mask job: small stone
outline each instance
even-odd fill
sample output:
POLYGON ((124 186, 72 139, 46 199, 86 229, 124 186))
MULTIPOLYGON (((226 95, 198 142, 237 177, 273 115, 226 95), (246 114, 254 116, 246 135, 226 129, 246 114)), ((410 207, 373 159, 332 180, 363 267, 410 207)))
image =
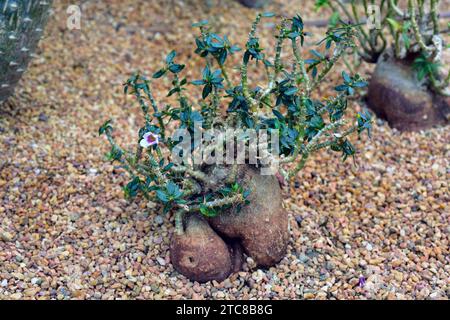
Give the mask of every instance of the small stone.
POLYGON ((432 299, 436 299, 440 297, 440 293, 437 291, 433 292, 432 292, 429 297, 432 299))
POLYGON ((256 281, 257 283, 261 282, 264 276, 263 270, 262 272, 259 268, 257 271, 252 274, 252 279, 256 281))
POLYGON ((43 112, 39 114, 38 119, 39 121, 43 122, 47 122, 49 118, 44 112, 43 112))
POLYGON ((394 277, 398 282, 402 282, 403 280, 403 273, 402 273, 398 271, 393 271, 394 277))
POLYGON ((162 225, 164 223, 164 219, 159 215, 157 215, 156 217, 155 215, 154 222, 158 225, 162 225))
POLYGON ((70 216, 70 220, 73 222, 77 221, 80 217, 80 214, 77 212, 73 212, 75 213, 71 213, 70 216))
POLYGON ((304 296, 305 299, 314 299, 314 297, 315 297, 313 293, 309 292, 307 293, 305 293, 304 296))
POLYGON ((22 294, 20 293, 13 293, 15 294, 12 294, 8 297, 13 300, 18 300, 22 298, 22 294))
POLYGON ((152 241, 156 244, 161 244, 163 240, 162 237, 157 237, 152 241))
POLYGON ((161 258, 162 257, 157 257, 156 259, 161 266, 165 266, 166 264, 166 263, 165 259, 161 258))
POLYGON ((2 287, 6 287, 8 285, 8 281, 5 279, 4 278, 0 284, 2 287))
POLYGON ((301 253, 298 257, 299 261, 302 263, 306 263, 309 259, 309 257, 303 253, 301 253))
POLYGON ((14 237, 15 236, 11 233, 6 231, 4 231, 0 233, 0 237, 3 241, 8 242, 12 241, 14 237))
POLYGON ((335 269, 335 264, 332 262, 327 262, 325 266, 327 270, 331 271, 335 269))

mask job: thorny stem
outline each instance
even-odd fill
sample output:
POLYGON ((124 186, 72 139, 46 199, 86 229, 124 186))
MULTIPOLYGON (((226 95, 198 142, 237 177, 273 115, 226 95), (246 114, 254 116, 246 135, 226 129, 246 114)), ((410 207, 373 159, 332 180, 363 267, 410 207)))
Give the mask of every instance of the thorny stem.
POLYGON ((293 53, 296 61, 300 68, 305 84, 306 93, 309 94, 311 90, 311 88, 310 79, 306 69, 304 60, 303 59, 300 55, 297 44, 295 38, 292 42, 293 53))
POLYGON ((358 128, 357 126, 354 126, 345 131, 337 137, 335 139, 331 140, 321 143, 316 144, 311 150, 313 151, 311 152, 315 152, 323 148, 328 147, 334 144, 340 140, 346 137, 355 132, 358 128))
POLYGON ((178 99, 180 103, 180 105, 184 107, 184 106, 188 105, 187 100, 187 98, 183 95, 182 90, 179 79, 178 74, 175 74, 174 76, 175 86, 178 90, 177 93, 178 99))
POLYGON ((242 202, 244 200, 243 195, 239 193, 232 196, 207 202, 205 202, 200 205, 194 205, 189 207, 189 211, 199 211, 202 206, 205 207, 209 208, 222 207, 228 205, 230 205, 242 202))
POLYGON ((291 178, 297 174, 304 166, 309 156, 314 150, 315 147, 318 143, 319 139, 325 132, 333 130, 345 124, 347 122, 346 121, 342 119, 335 122, 331 123, 327 125, 323 128, 311 139, 302 152, 302 157, 297 165, 294 170, 293 170, 288 173, 288 177, 291 178))
POLYGON ((194 180, 190 178, 183 180, 183 195, 185 196, 189 196, 197 194, 200 194, 202 191, 202 189, 200 185, 194 180))
POLYGON ((229 88, 232 87, 232 84, 230 80, 226 70, 223 64, 222 64, 217 61, 220 68, 222 74, 225 80, 227 85, 229 88))
POLYGON ((427 46, 424 41, 420 32, 419 26, 418 26, 415 13, 416 9, 415 4, 415 0, 408 0, 408 4, 409 12, 411 20, 411 24, 416 41, 421 49, 425 54, 429 56, 432 50, 432 48, 427 46))
POLYGON ((437 4, 439 0, 430 0, 430 13, 433 24, 433 33, 436 35, 440 34, 439 33, 439 24, 437 16, 437 4))
POLYGON ((203 172, 194 170, 190 168, 182 166, 174 166, 172 169, 176 172, 182 173, 184 172, 188 174, 195 179, 200 181, 203 182, 208 182, 208 177, 203 172))
POLYGON ((210 116, 214 118, 216 118, 217 112, 220 106, 220 99, 219 97, 218 90, 215 86, 213 89, 212 100, 212 113, 210 116))
POLYGON ((282 68, 281 57, 282 45, 285 38, 285 34, 286 28, 285 26, 286 20, 284 17, 279 27, 280 29, 276 44, 274 63, 274 73, 272 74, 269 69, 267 65, 265 67, 269 82, 268 87, 263 91, 258 100, 257 104, 259 105, 265 97, 266 97, 271 93, 275 86, 275 82, 282 68))
POLYGON ((394 37, 394 47, 395 55, 397 58, 401 58, 402 53, 400 41, 400 33, 397 31, 396 30, 394 37))
POLYGON ((252 113, 256 113, 257 109, 257 105, 256 101, 252 98, 249 92, 248 81, 247 68, 247 64, 243 63, 241 67, 242 89, 243 95, 252 112, 252 113))
POLYGON ((255 37, 257 27, 261 20, 262 16, 262 15, 260 12, 256 17, 252 25, 251 30, 249 34, 249 39, 255 37))
POLYGON ((276 51, 274 63, 275 69, 274 79, 276 79, 278 75, 282 68, 281 59, 281 57, 282 45, 285 38, 285 33, 286 29, 285 24, 286 24, 286 20, 284 17, 282 21, 281 21, 279 33, 276 44, 276 51))
MULTIPOLYGON (((369 43, 370 46, 373 51, 374 51, 375 48, 373 47, 372 43, 369 38, 369 37, 365 31, 359 24, 360 19, 357 10, 356 6, 355 1, 352 1, 351 5, 353 14, 355 18, 355 24, 356 24, 359 31, 361 33, 365 40, 365 42, 369 43)), ((365 4, 365 10, 367 13, 367 7, 365 4)))
MULTIPOLYGON (((337 2, 339 6, 347 17, 349 21, 350 22, 355 24, 359 26, 356 27, 361 31, 361 35, 359 32, 357 35, 359 41, 364 51, 370 53, 371 51, 366 45, 366 40, 362 35, 363 31, 361 26, 359 25, 360 21, 354 21, 354 18, 343 2, 340 0, 335 1, 337 2)), ((330 6, 331 7, 333 11, 337 11, 336 7, 332 5, 332 2, 329 2, 330 6)))
POLYGON ((450 70, 449 70, 447 75, 443 82, 442 83, 441 87, 444 88, 448 88, 448 87, 450 83, 450 70))
MULTIPOLYGON (((252 112, 252 113, 256 113, 257 109, 257 103, 251 96, 249 91, 248 82, 248 67, 247 63, 243 61, 241 68, 241 78, 242 90, 244 97, 252 112)), ((248 38, 251 39, 255 37, 257 27, 261 19, 262 15, 263 14, 258 14, 252 25, 248 38)))
MULTIPOLYGON (((146 89, 147 95, 150 102, 155 113, 156 112, 158 111, 158 107, 150 88, 150 87, 147 83, 146 89)), ((165 140, 165 126, 164 124, 161 116, 158 116, 157 118, 160 129, 161 130, 160 133, 162 139, 165 140)))
POLYGON ((183 208, 178 210, 177 210, 174 217, 175 223, 175 233, 179 236, 183 235, 184 234, 183 217, 186 212, 187 211, 183 208))
POLYGON ((150 148, 147 153, 148 156, 151 164, 154 163, 156 163, 156 165, 152 165, 152 169, 155 174, 157 178, 159 183, 162 184, 166 185, 168 182, 168 180, 166 176, 162 173, 161 169, 154 158, 154 157, 151 153, 150 148))
POLYGON ((271 93, 275 86, 275 83, 274 74, 271 73, 268 66, 266 64, 265 68, 269 83, 268 87, 264 90, 262 92, 258 100, 258 104, 262 103, 265 98, 271 93))
POLYGON ((391 8, 392 9, 393 9, 396 14, 402 17, 405 15, 403 11, 397 6, 395 0, 389 0, 389 4, 391 8))
POLYGON ((440 83, 439 82, 434 76, 435 75, 431 74, 429 76, 431 82, 431 86, 433 87, 436 92, 444 96, 450 96, 450 94, 448 90, 448 88, 450 81, 450 71, 449 71, 446 78, 440 83))
POLYGON ((293 176, 294 176, 302 169, 303 169, 309 156, 309 154, 308 152, 304 152, 302 155, 302 157, 297 165, 294 170, 288 172, 287 176, 289 181, 293 176))
POLYGON ((335 51, 331 59, 327 61, 326 65, 324 67, 321 72, 313 83, 311 87, 311 91, 315 89, 325 77, 345 51, 342 45, 338 45, 335 49, 335 51))
POLYGON ((227 178, 227 183, 233 183, 236 179, 236 178, 238 171, 238 165, 235 161, 232 166, 231 172, 227 178))

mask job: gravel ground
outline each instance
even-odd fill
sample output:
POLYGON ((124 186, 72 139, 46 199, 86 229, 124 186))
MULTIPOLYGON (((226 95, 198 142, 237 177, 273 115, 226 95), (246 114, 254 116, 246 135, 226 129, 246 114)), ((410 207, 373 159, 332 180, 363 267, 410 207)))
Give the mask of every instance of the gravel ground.
MULTIPOLYGON (((249 258, 241 272, 220 283, 194 284, 175 271, 170 263, 168 247, 172 226, 171 218, 164 216, 154 204, 141 201, 130 203, 124 200, 121 187, 127 179, 123 173, 104 161, 107 143, 97 137, 97 128, 105 119, 112 118, 122 128, 115 133, 126 145, 141 120, 138 108, 123 96, 121 84, 129 74, 139 68, 151 73, 158 68, 160 60, 173 48, 177 48, 183 61, 191 54, 190 22, 213 16, 219 18, 214 26, 242 45, 255 12, 224 0, 221 8, 192 4, 171 9, 160 1, 115 1, 83 1, 82 31, 68 31, 65 25, 68 1, 59 1, 37 58, 33 62, 10 106, 3 106, 0 117, 0 299, 184 299, 302 299, 446 299, 450 298, 449 213, 449 179, 450 131, 448 127, 416 133, 399 133, 378 120, 371 140, 355 141, 360 151, 356 162, 342 163, 336 154, 322 153, 312 159, 289 190, 285 191, 285 206, 290 215, 291 239, 287 256, 277 265, 267 270, 257 270, 249 258)), ((292 13, 291 7, 302 8, 303 16, 313 19, 320 16, 312 10, 313 1, 278 1, 268 9, 280 13, 292 13)), ((159 97, 163 96, 168 83, 161 80, 153 85, 159 97)), ((188 75, 197 74, 201 67, 196 57, 190 63, 188 75)), ((273 24, 265 23, 262 32, 265 39, 273 32, 273 24)))

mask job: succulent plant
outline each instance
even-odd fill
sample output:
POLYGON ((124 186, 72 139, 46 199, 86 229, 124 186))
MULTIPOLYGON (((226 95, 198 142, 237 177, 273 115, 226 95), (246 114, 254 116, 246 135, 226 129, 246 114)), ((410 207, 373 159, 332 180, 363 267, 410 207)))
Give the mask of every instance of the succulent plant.
POLYGON ((0 99, 0 103, 6 100, 12 93, 14 88, 24 72, 43 33, 43 29, 49 16, 52 0, 0 0, 0 99))
POLYGON ((443 75, 439 75, 439 70, 444 64, 442 60, 442 54, 445 49, 443 35, 446 31, 440 30, 439 19, 439 8, 440 0, 421 1, 411 0, 403 2, 396 0, 363 1, 323 0, 316 0, 316 8, 328 6, 334 13, 335 20, 339 20, 339 17, 354 24, 357 31, 356 35, 358 39, 359 44, 355 49, 363 60, 370 63, 377 63, 382 54, 392 50, 393 57, 398 60, 411 60, 419 81, 425 80, 428 87, 440 95, 449 96, 450 71, 443 75))
POLYGON ((242 250, 260 266, 269 267, 280 261, 286 252, 289 240, 287 212, 283 209, 280 186, 296 176, 312 153, 325 149, 341 153, 344 160, 355 155, 355 149, 347 138, 353 133, 371 132, 371 115, 365 112, 356 114, 354 119, 344 117, 349 101, 356 91, 368 84, 358 74, 352 75, 342 72, 342 78, 333 95, 317 100, 312 95, 327 78, 335 64, 349 48, 353 47, 354 28, 350 25, 329 29, 322 41, 315 45, 316 50, 305 51, 305 38, 311 34, 306 31, 301 17, 283 18, 278 26, 273 56, 261 46, 257 30, 262 19, 271 18, 275 14, 267 12, 258 14, 251 27, 245 49, 233 44, 227 36, 214 33, 206 20, 192 24, 201 31, 195 41, 195 53, 205 59, 206 65, 195 80, 184 78, 185 65, 180 63, 174 50, 168 54, 162 67, 152 75, 154 79, 170 77, 172 86, 167 95, 173 105, 162 104, 154 98, 150 79, 137 72, 124 83, 124 92, 133 96, 141 107, 145 120, 136 137, 136 152, 124 149, 116 143, 110 119, 99 128, 99 135, 104 134, 111 145, 107 158, 127 171, 132 179, 124 187, 125 195, 131 199, 139 195, 162 204, 166 213, 174 212, 175 229, 170 246, 171 260, 176 269, 194 281, 222 280, 232 272, 241 269, 242 250), (255 86, 249 71, 253 71, 255 67, 266 73, 267 83, 264 87, 255 86), (228 57, 239 52, 242 58, 238 68, 230 68, 228 57), (289 50, 294 55, 291 61, 282 60, 282 52, 289 50), (286 172, 282 164, 294 164, 286 172))
MULTIPOLYGON (((202 131, 217 129, 225 132, 227 128, 249 130, 266 130, 279 133, 282 157, 280 163, 298 162, 289 173, 280 168, 281 174, 286 181, 296 175, 303 167, 311 154, 326 147, 342 153, 344 159, 355 154, 355 150, 346 137, 355 132, 370 131, 370 114, 359 112, 353 122, 343 118, 350 97, 360 88, 367 84, 357 73, 354 77, 342 71, 343 83, 335 87, 337 95, 321 101, 312 98, 311 94, 324 80, 336 62, 353 43, 354 28, 350 25, 328 30, 325 37, 310 54, 312 58, 306 60, 298 45, 303 46, 304 38, 310 34, 305 32, 302 18, 298 15, 290 19, 283 19, 279 27, 275 56, 271 62, 260 44, 256 29, 262 18, 271 18, 273 13, 258 14, 252 26, 240 66, 240 82, 234 85, 225 65, 227 57, 242 50, 225 37, 211 32, 206 20, 192 25, 200 29, 200 36, 196 38, 196 53, 205 59, 210 55, 217 62, 214 66, 207 60, 201 79, 190 81, 180 76, 186 65, 176 63, 176 52, 172 51, 167 55, 164 66, 152 75, 155 80, 168 75, 173 78, 173 86, 167 95, 177 97, 179 107, 168 106, 164 109, 153 97, 149 79, 136 72, 124 85, 125 93, 133 95, 141 106, 146 122, 139 132, 137 152, 132 154, 117 145, 112 134, 113 128, 109 119, 100 129, 98 134, 106 134, 112 148, 107 157, 112 161, 119 161, 133 178, 125 188, 125 193, 131 197, 141 194, 164 204, 166 211, 172 208, 181 209, 181 214, 185 211, 199 211, 206 216, 217 215, 216 208, 237 204, 246 203, 247 192, 235 182, 234 173, 230 177, 230 186, 209 193, 198 184, 211 185, 212 181, 205 174, 205 166, 188 164, 175 165, 179 152, 180 137, 167 137, 166 127, 168 123, 175 123, 188 135, 196 136, 196 122, 201 126, 202 131), (268 84, 266 88, 252 87, 249 82, 248 67, 249 63, 256 63, 267 72, 268 84), (289 43, 295 58, 291 68, 280 60, 283 43, 289 43), (196 103, 192 103, 184 93, 189 84, 199 87, 202 94, 196 103), (228 100, 229 104, 226 115, 221 115, 224 98, 228 100), (171 163, 164 155, 172 152, 171 163), (346 131, 342 129, 353 123, 346 131)), ((202 143, 193 142, 194 150, 183 152, 184 156, 201 149, 202 143)), ((230 136, 230 140, 238 139, 247 143, 248 137, 238 134, 230 136)), ((204 148, 202 155, 209 155, 209 148, 204 148)), ((191 141, 190 137, 182 141, 191 141)))

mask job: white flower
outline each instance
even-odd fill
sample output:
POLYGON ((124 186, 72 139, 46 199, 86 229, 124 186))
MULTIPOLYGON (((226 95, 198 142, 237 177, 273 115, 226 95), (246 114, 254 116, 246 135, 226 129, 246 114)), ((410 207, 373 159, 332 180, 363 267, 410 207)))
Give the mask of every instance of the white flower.
POLYGON ((150 147, 159 143, 159 137, 158 135, 151 132, 148 132, 144 134, 143 138, 140 142, 140 146, 144 148, 146 148, 150 147))

